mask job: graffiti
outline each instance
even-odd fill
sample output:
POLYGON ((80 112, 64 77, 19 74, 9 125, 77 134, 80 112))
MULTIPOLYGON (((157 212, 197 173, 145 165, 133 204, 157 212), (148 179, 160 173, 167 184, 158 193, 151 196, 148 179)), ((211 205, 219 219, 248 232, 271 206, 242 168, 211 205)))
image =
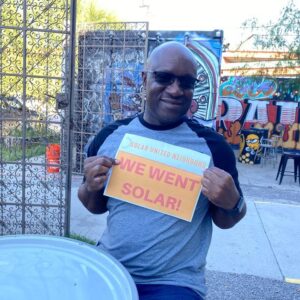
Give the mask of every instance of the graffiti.
POLYGON ((115 120, 131 116, 142 110, 142 91, 141 93, 142 82, 141 73, 143 69, 144 62, 141 58, 145 53, 140 49, 131 49, 131 52, 125 51, 125 55, 122 49, 113 53, 112 60, 109 68, 105 68, 104 72, 105 74, 105 82, 104 89, 105 91, 103 99, 104 111, 104 124, 108 124, 115 120))
POLYGON ((272 98, 275 93, 277 89, 277 82, 273 79, 260 78, 242 77, 230 77, 227 81, 224 77, 222 80, 223 82, 220 87, 220 95, 228 97, 230 96, 241 100, 246 99, 256 99, 256 100, 272 98))
POLYGON ((260 138, 258 134, 252 133, 243 132, 240 136, 241 137, 240 148, 240 154, 238 160, 243 163, 252 164, 256 163, 255 162, 256 155, 259 149, 260 142, 260 138))
POLYGON ((226 97, 233 97, 240 100, 246 99, 261 100, 279 100, 300 102, 299 91, 299 83, 294 79, 281 78, 279 79, 275 78, 257 77, 241 77, 238 76, 234 77, 223 77, 221 80, 220 91, 220 95, 226 97))
POLYGON ((141 37, 140 33, 138 30, 131 35, 131 40, 124 40, 120 41, 117 32, 121 35, 122 31, 116 31, 114 36, 111 36, 109 40, 105 39, 105 30, 85 32, 79 39, 79 56, 78 83, 78 104, 82 104, 78 109, 78 116, 82 121, 83 131, 93 134, 97 132, 100 128, 113 121, 122 118, 133 115, 142 110, 142 95, 141 86, 142 84, 141 73, 144 63, 145 46, 140 41, 141 37), (118 43, 122 42, 122 48, 118 43))
MULTIPOLYGON (((222 133, 228 142, 234 145, 238 145, 241 141, 241 131, 249 129, 251 127, 268 129, 268 136, 270 137, 274 134, 279 135, 279 125, 284 125, 284 131, 282 145, 284 148, 300 150, 300 103, 296 102, 288 101, 284 98, 274 100, 279 90, 283 91, 282 86, 274 79, 264 79, 266 78, 256 79, 238 77, 228 79, 223 81, 220 87, 220 102, 218 114, 217 127, 218 132, 222 133)), ((291 94, 288 90, 287 82, 285 81, 286 94, 291 94)), ((294 89, 293 91, 293 95, 297 95, 294 89)), ((292 85, 291 91, 296 86, 292 85)), ((294 100, 298 98, 294 96, 294 100)))
POLYGON ((193 51, 198 64, 197 77, 199 79, 199 83, 195 86, 193 101, 193 110, 194 111, 190 110, 194 117, 203 119, 208 120, 216 118, 217 110, 218 93, 219 85, 219 62, 217 57, 205 47, 199 43, 188 43, 187 46, 189 48, 193 51))

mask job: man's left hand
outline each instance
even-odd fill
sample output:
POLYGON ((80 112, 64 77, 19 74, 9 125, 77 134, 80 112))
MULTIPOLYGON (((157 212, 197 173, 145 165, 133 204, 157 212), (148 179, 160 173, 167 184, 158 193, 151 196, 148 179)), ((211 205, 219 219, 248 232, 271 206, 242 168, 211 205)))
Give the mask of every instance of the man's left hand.
POLYGON ((236 187, 233 179, 231 175, 225 171, 219 168, 215 167, 210 168, 206 169, 203 175, 202 184, 202 191, 205 196, 216 206, 226 209, 230 209, 234 208, 240 196, 239 192, 236 187))

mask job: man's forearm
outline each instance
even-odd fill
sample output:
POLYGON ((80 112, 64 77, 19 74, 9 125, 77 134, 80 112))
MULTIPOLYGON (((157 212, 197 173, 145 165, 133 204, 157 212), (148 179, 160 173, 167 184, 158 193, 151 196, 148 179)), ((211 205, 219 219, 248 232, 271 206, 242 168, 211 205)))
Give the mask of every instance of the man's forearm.
POLYGON ((78 190, 78 197, 83 204, 90 212, 95 214, 99 214, 103 213, 107 211, 107 205, 106 207, 107 202, 106 198, 103 194, 103 190, 95 192, 91 192, 87 190, 85 183, 82 183, 78 190))
POLYGON ((211 208, 211 214, 213 221, 215 225, 222 229, 228 229, 232 227, 242 219, 245 215, 247 210, 246 203, 244 203, 242 209, 240 213, 236 215, 232 215, 227 213, 222 209, 218 207, 213 205, 211 208))

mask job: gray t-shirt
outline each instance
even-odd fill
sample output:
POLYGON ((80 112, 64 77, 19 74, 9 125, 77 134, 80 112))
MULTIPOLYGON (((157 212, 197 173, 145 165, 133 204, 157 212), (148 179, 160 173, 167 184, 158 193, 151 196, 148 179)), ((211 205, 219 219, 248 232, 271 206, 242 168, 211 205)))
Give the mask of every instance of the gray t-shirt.
MULTIPOLYGON (((205 278, 204 274, 207 254, 211 240, 212 230, 212 222, 209 210, 210 204, 206 197, 200 195, 191 223, 186 221, 132 204, 112 198, 107 199, 107 208, 109 212, 107 220, 107 227, 102 236, 99 247, 112 255, 123 264, 138 284, 164 284, 184 286, 191 288, 204 297, 206 293, 205 278)), ((224 156, 220 161, 226 160, 225 165, 230 166, 233 160, 232 173, 239 190, 234 155, 224 138, 212 130, 188 120, 179 123, 171 127, 159 127, 148 124, 140 117, 128 119, 124 122, 121 121, 103 130, 97 135, 88 152, 88 156, 95 155, 95 149, 99 149, 96 155, 105 155, 111 157, 115 157, 117 150, 124 135, 128 133, 150 138, 193 150, 213 156, 217 154, 213 149, 224 148, 224 156)), ((211 159, 212 166, 215 159, 211 159)))

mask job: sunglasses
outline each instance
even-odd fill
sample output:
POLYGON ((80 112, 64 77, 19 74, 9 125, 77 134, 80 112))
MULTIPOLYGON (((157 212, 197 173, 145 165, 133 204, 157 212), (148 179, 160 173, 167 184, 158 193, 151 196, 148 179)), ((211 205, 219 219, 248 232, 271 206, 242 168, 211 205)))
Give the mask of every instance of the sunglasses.
POLYGON ((154 80, 158 83, 164 86, 168 86, 173 84, 175 81, 177 79, 181 88, 186 89, 194 89, 196 83, 200 82, 199 81, 198 79, 188 75, 181 76, 177 76, 173 74, 168 72, 158 71, 149 71, 146 73, 149 73, 153 74, 154 80))

